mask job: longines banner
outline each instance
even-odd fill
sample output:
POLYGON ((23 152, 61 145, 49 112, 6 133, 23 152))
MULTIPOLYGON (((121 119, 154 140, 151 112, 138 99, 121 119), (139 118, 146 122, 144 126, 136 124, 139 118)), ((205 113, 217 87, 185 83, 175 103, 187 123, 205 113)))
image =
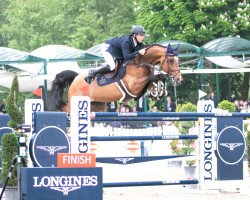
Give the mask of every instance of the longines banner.
POLYGON ((79 199, 94 200, 103 200, 102 181, 102 168, 96 168, 21 168, 21 195, 23 200, 75 200, 79 199))
POLYGON ((31 158, 35 166, 44 167, 56 167, 57 161, 57 153, 70 153, 70 142, 68 137, 66 133, 66 128, 67 120, 66 113, 62 112, 36 112, 35 115, 34 132, 30 141, 29 148, 31 158))
POLYGON ((34 127, 34 117, 36 112, 43 112, 44 110, 44 104, 42 99, 26 99, 25 102, 25 124, 27 125, 31 125, 31 132, 33 131, 34 127))
MULTIPOLYGON (((200 128, 199 133, 200 131, 200 157, 201 155, 200 164, 200 184, 201 188, 211 187, 209 186, 212 185, 216 178, 216 157, 214 153, 216 144, 215 143, 216 128, 216 118, 206 117, 204 118, 199 118, 200 128)), ((207 113, 214 112, 214 102, 210 100, 199 100, 197 106, 197 112, 202 112, 207 113)))
POLYGON ((71 128, 70 126, 71 132, 71 144, 75 144, 71 146, 71 153, 89 153, 90 151, 90 137, 89 133, 90 119, 90 98, 86 96, 75 96, 71 97, 71 115, 70 113, 71 121, 71 128))
POLYGON ((217 140, 217 152, 218 160, 217 165, 218 177, 217 175, 218 180, 243 180, 243 158, 245 154, 246 147, 246 143, 244 135, 242 131, 243 123, 243 119, 234 117, 226 118, 227 117, 218 118, 218 132, 219 134, 217 140))

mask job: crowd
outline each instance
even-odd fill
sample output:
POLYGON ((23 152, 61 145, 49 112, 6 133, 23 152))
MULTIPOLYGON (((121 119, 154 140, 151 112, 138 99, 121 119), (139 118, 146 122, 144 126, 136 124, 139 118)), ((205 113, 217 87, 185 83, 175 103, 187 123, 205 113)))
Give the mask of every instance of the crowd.
MULTIPOLYGON (((236 109, 235 112, 250 112, 250 99, 249 101, 245 99, 246 100, 241 99, 237 100, 239 99, 232 98, 230 101, 234 104, 236 109)), ((209 100, 210 100, 214 101, 214 105, 216 109, 218 106, 218 101, 214 93, 212 91, 209 96, 209 100)))
POLYGON ((250 112, 250 101, 244 100, 234 100, 234 104, 236 108, 236 112, 250 112))

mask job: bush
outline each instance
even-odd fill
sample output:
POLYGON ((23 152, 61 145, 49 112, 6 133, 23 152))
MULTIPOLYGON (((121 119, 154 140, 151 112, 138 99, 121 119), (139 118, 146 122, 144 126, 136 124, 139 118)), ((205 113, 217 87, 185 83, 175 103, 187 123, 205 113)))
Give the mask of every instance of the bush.
MULTIPOLYGON (((189 155, 193 152, 195 151, 194 144, 195 144, 195 140, 183 140, 180 142, 177 140, 172 140, 170 143, 170 144, 173 154, 180 155, 189 155), (180 145, 181 147, 181 148, 179 147, 180 145)), ((192 121, 179 121, 174 123, 179 130, 180 134, 186 135, 189 134, 189 129, 194 126, 194 122, 192 121)), ((178 105, 176 111, 179 112, 196 112, 197 108, 196 105, 195 105, 191 103, 187 103, 182 105, 180 104, 178 105)), ((195 160, 187 160, 187 164, 190 165, 195 164, 195 160)))
POLYGON ((9 115, 10 115, 11 119, 8 123, 9 126, 13 128, 16 128, 18 124, 19 124, 23 123, 23 119, 22 112, 19 110, 18 105, 19 89, 19 85, 17 76, 14 76, 12 83, 12 85, 6 101, 6 110, 9 115))
MULTIPOLYGON (((12 164, 12 160, 18 153, 18 147, 16 135, 13 133, 7 133, 2 136, 2 154, 1 152, 2 166, 1 179, 2 183, 5 183, 5 181, 8 175, 9 169, 10 169, 12 164)), ((12 175, 8 182, 8 186, 17 186, 17 173, 16 166, 15 166, 12 172, 12 175)))
POLYGON ((224 100, 218 104, 218 108, 222 109, 223 110, 228 110, 230 112, 235 112, 236 110, 236 109, 235 105, 227 100, 224 100))

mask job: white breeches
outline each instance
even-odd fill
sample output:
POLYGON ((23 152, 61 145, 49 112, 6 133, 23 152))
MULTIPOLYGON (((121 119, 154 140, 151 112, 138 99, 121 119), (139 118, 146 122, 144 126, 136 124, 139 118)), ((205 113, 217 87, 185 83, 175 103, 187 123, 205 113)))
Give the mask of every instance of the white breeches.
POLYGON ((105 63, 109 66, 111 71, 112 71, 114 70, 116 65, 115 64, 115 58, 106 50, 108 49, 110 45, 108 44, 103 43, 101 46, 101 51, 103 56, 105 60, 105 63))

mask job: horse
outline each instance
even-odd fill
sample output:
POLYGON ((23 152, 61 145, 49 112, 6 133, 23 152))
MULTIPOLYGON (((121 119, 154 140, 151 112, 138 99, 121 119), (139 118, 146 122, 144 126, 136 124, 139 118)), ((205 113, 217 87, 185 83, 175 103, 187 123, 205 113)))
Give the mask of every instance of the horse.
POLYGON ((91 103, 91 112, 105 111, 106 107, 106 103, 120 100, 124 98, 127 100, 130 98, 138 98, 143 95, 148 87, 152 86, 152 82, 160 79, 163 73, 167 74, 171 79, 174 84, 179 85, 183 79, 179 69, 178 54, 177 52, 179 45, 174 48, 169 44, 168 46, 163 46, 156 43, 146 47, 146 52, 143 56, 141 55, 136 57, 132 60, 125 63, 124 66, 126 67, 125 75, 119 80, 119 84, 116 82, 103 86, 99 86, 96 78, 90 85, 84 80, 85 74, 79 74, 76 72, 69 70, 63 71, 57 74, 52 84, 51 93, 51 98, 54 109, 66 112, 70 112, 70 100, 72 96, 89 96, 91 103), (63 101, 64 92, 66 88, 68 89, 67 102, 63 101), (156 65, 160 64, 158 71, 163 72, 159 76, 153 74, 157 70, 156 65))

